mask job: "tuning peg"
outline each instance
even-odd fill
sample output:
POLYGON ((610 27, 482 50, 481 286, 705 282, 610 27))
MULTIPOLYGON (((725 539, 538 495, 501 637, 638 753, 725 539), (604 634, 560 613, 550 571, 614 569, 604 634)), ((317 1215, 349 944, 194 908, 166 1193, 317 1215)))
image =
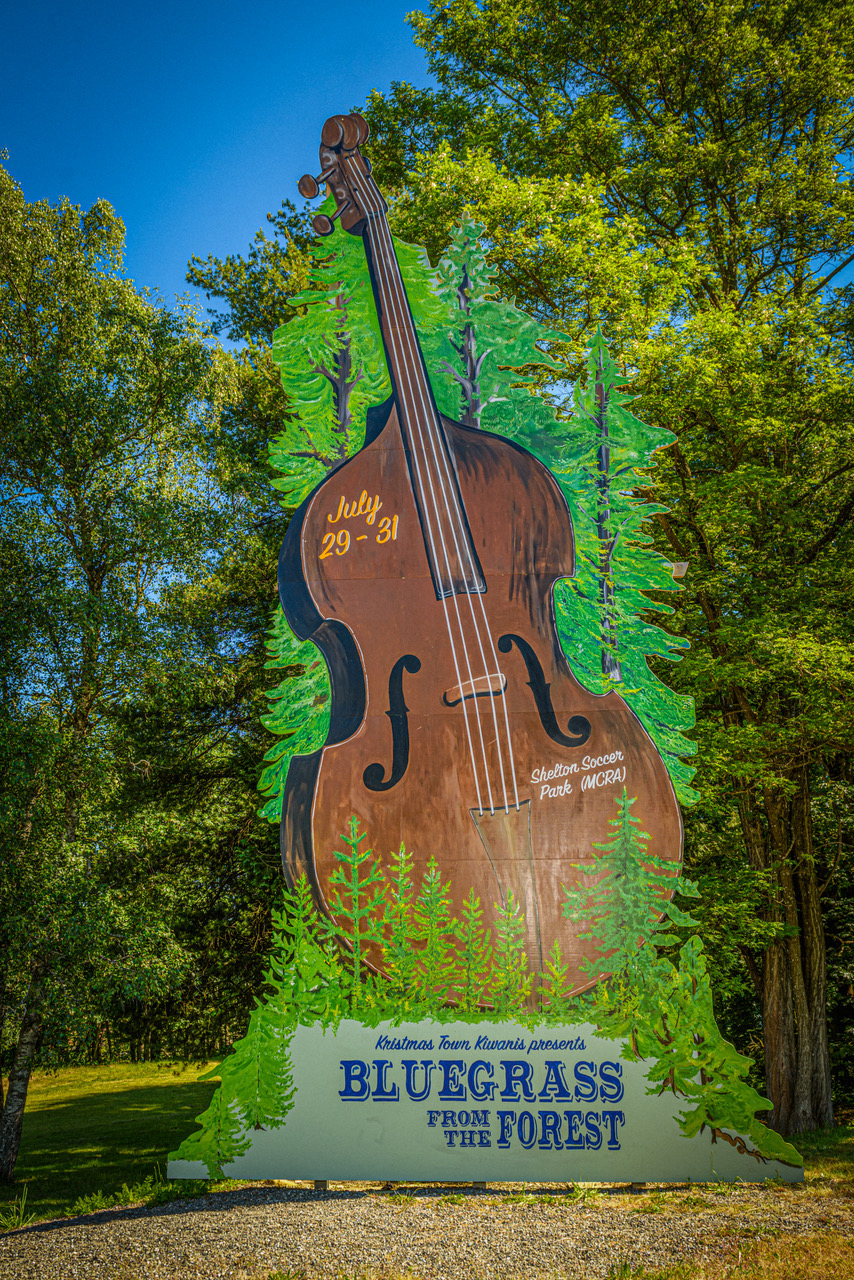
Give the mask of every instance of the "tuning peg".
POLYGON ((349 205, 351 201, 346 201, 341 207, 336 209, 332 215, 320 214, 316 215, 312 220, 312 224, 318 235, 325 236, 331 234, 334 229, 334 222, 339 218, 341 214, 349 205))
POLYGON ((326 182, 333 172, 333 168, 328 168, 315 178, 308 174, 303 175, 298 182, 298 190, 306 199, 313 199, 318 195, 321 183, 326 182))

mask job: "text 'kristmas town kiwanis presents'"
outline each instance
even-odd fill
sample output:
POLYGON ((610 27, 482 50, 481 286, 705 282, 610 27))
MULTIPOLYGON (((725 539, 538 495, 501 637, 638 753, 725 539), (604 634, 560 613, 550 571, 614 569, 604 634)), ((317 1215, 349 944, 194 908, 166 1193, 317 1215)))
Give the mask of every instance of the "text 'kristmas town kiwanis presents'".
POLYGON ((801 1178, 800 1155, 755 1117, 770 1105, 747 1081, 749 1065, 717 1028, 705 958, 690 914, 673 899, 698 896, 682 872, 681 804, 691 804, 693 705, 658 680, 647 659, 677 659, 685 643, 649 621, 675 583, 672 566, 651 549, 645 522, 660 509, 638 497, 645 471, 672 436, 635 418, 601 332, 592 333, 587 376, 561 416, 538 387, 563 337, 492 296, 492 276, 476 225, 463 221, 435 269, 421 250, 394 240, 363 149, 368 133, 362 117, 334 115, 322 128, 319 178, 300 179, 307 199, 327 184, 311 287, 291 301, 301 314, 277 332, 274 353, 295 415, 270 450, 289 523, 281 554, 269 667, 280 673, 265 724, 276 737, 262 779, 265 816, 279 824, 286 890, 268 971, 244 1037, 211 1075, 221 1082, 206 1113, 169 1163, 170 1176, 634 1181, 801 1178))

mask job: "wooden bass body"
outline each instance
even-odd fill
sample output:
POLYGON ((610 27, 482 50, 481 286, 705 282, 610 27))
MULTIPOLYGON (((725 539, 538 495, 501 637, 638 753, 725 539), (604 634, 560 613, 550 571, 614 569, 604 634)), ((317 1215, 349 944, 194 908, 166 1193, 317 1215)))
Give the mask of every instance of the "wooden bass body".
POLYGON ((312 755, 290 761, 280 836, 287 880, 306 874, 320 909, 330 914, 330 880, 341 835, 355 814, 385 865, 402 841, 413 858, 416 886, 432 855, 450 886, 456 915, 473 888, 490 924, 510 890, 526 915, 528 964, 539 971, 554 941, 559 942, 577 991, 592 984, 578 966, 585 957, 602 958, 563 916, 564 888, 592 883, 592 845, 611 838, 617 799, 626 788, 642 830, 651 833, 650 852, 678 864, 682 846, 681 819, 666 766, 635 715, 616 693, 594 696, 575 680, 560 649, 554 618, 553 586, 574 569, 572 524, 564 498, 547 468, 508 440, 440 419, 470 536, 483 576, 483 590, 439 597, 431 570, 395 398, 369 416, 368 436, 361 451, 326 478, 295 514, 279 558, 280 597, 288 622, 300 638, 313 640, 328 661, 332 691, 331 724, 327 745, 312 755))

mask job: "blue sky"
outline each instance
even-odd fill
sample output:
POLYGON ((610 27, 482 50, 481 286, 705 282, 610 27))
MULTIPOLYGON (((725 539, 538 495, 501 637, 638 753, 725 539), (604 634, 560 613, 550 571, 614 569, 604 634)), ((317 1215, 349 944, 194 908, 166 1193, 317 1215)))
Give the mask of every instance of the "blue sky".
POLYGON ((168 302, 189 289, 183 278, 190 255, 243 253, 268 212, 277 209, 286 196, 301 205, 295 182, 304 171, 316 172, 320 127, 327 116, 362 103, 372 88, 387 89, 394 78, 428 84, 424 56, 414 47, 405 17, 414 0, 372 0, 366 5, 257 0, 228 4, 154 0, 147 5, 119 5, 89 0, 70 5, 49 0, 30 9, 20 4, 6 9, 0 46, 0 146, 9 152, 8 166, 30 200, 66 198, 86 208, 101 196, 111 203, 127 225, 126 271, 137 283, 159 287, 168 302))

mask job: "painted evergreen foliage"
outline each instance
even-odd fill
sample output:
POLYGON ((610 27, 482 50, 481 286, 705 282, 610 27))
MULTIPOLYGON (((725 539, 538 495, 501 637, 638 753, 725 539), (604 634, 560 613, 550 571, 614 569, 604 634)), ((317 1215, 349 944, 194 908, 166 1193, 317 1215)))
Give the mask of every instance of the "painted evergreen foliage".
MULTIPOLYGON (((600 1035, 625 1042, 622 1053, 627 1060, 648 1062, 649 1094, 669 1091, 689 1105, 681 1113, 680 1128, 690 1138, 707 1129, 713 1142, 724 1141, 759 1160, 779 1160, 791 1164, 803 1163, 794 1148, 756 1119, 756 1111, 770 1110, 772 1104, 745 1080, 752 1063, 721 1035, 714 1015, 711 986, 701 940, 692 936, 680 947, 675 959, 660 953, 659 948, 672 948, 680 939, 672 930, 696 928, 696 921, 667 897, 674 887, 674 866, 647 849, 648 837, 630 811, 633 803, 624 787, 612 825, 612 839, 596 844, 595 882, 587 888, 565 891, 565 916, 574 921, 589 922, 589 931, 612 971, 612 977, 597 987, 589 1015, 600 1035)), ((689 879, 678 877, 678 891, 684 897, 699 898, 699 890, 689 879)), ((592 974, 599 967, 588 963, 592 974)))
POLYGON ((371 849, 364 846, 367 836, 365 832, 360 832, 358 819, 351 817, 348 832, 340 837, 346 849, 335 852, 339 864, 330 877, 331 893, 329 905, 334 919, 348 921, 348 927, 344 930, 331 919, 327 925, 330 935, 344 942, 349 952, 354 993, 358 993, 362 984, 364 968, 370 946, 382 942, 386 915, 386 901, 385 880, 371 849))
MULTIPOLYGON (((657 857, 647 849, 648 834, 639 830, 639 822, 630 811, 635 799, 629 799, 625 786, 617 805, 618 815, 608 823, 615 830, 612 839, 594 845, 594 868, 578 865, 578 869, 596 878, 590 887, 572 890, 565 888, 564 916, 573 922, 590 925, 579 937, 594 940, 615 972, 630 972, 633 981, 645 981, 645 967, 655 955, 654 947, 643 947, 644 943, 666 946, 676 941, 670 926, 685 928, 696 927, 698 923, 669 898, 675 886, 683 897, 697 898, 700 894, 695 884, 681 874, 678 864, 657 857)), ((601 962, 586 960, 580 966, 594 978, 601 971, 601 962)))
POLYGON ((281 678, 277 686, 266 695, 270 703, 269 712, 260 719, 264 727, 277 738, 266 754, 258 788, 268 798, 260 813, 274 823, 281 819, 282 796, 290 760, 295 755, 308 755, 322 746, 328 736, 331 692, 328 670, 320 652, 312 642, 298 640, 289 627, 279 605, 274 612, 271 633, 266 646, 270 656, 264 667, 279 671, 281 678))
POLYGON ((596 332, 589 354, 587 383, 575 390, 573 415, 557 462, 551 464, 568 502, 573 518, 576 552, 575 574, 558 582, 555 591, 556 620, 561 644, 576 677, 594 694, 616 689, 640 720, 665 761, 681 804, 693 804, 697 793, 689 786, 694 770, 681 758, 695 754, 697 745, 683 736, 694 724, 693 699, 675 693, 650 670, 647 658, 656 657, 676 661, 688 643, 649 621, 650 612, 672 613, 670 606, 650 599, 648 592, 678 591, 669 561, 651 549, 645 522, 666 508, 638 499, 635 491, 654 462, 654 453, 674 439, 669 431, 644 424, 630 412, 630 398, 619 390, 627 381, 612 360, 600 330, 596 332))
POLYGON ((446 415, 471 427, 481 428, 512 438, 548 464, 559 455, 567 424, 559 422, 547 397, 530 394, 550 378, 562 376, 562 366, 549 352, 566 340, 563 334, 546 328, 511 303, 495 298, 495 270, 490 266, 480 237, 483 228, 465 218, 452 234, 451 243, 436 267, 437 291, 451 315, 452 325, 446 339, 437 347, 432 363, 425 353, 435 386, 440 385, 444 394, 439 406, 446 415))
MULTIPOLYGON (((562 372, 556 353, 565 338, 494 295, 494 277, 475 222, 463 220, 434 272, 422 249, 394 241, 439 410, 453 419, 512 438, 550 467, 562 489, 573 518, 576 543, 575 575, 556 584, 555 607, 559 638, 575 676, 595 694, 615 687, 639 718, 665 760, 681 803, 693 802, 692 769, 683 760, 697 749, 683 734, 694 722, 692 699, 672 692, 649 668, 648 657, 676 660, 685 643, 649 621, 650 612, 671 612, 668 605, 652 601, 646 591, 678 591, 668 561, 650 549, 644 521, 663 509, 633 495, 655 453, 673 439, 668 431, 647 427, 632 415, 619 388, 625 384, 598 331, 591 346, 589 383, 576 391, 571 421, 560 420, 542 388, 562 372)), ((273 350, 294 415, 271 445, 270 458, 285 508, 294 509, 333 468, 362 447, 368 409, 387 398, 390 388, 363 249, 358 239, 338 229, 319 246, 309 289, 292 300, 301 313, 276 332, 273 350)), ((321 747, 328 722, 328 677, 319 650, 292 637, 279 607, 274 614, 269 667, 283 671, 264 724, 280 738, 266 757, 260 788, 267 798, 261 814, 277 822, 290 758, 321 747), (303 668, 296 679, 289 667, 303 668)))
MULTIPOLYGON (((618 801, 610 839, 597 844, 595 882, 587 889, 565 890, 568 917, 587 920, 613 972, 593 993, 568 996, 567 970, 556 942, 541 974, 530 973, 522 943, 525 919, 509 894, 493 934, 482 922, 482 903, 470 893, 459 921, 452 917, 447 887, 434 860, 415 891, 409 858, 402 849, 384 865, 364 845, 367 837, 353 818, 337 853, 341 873, 336 925, 319 917, 304 878, 285 897, 284 911, 275 915, 274 945, 266 980, 267 995, 255 1004, 247 1034, 207 1077, 222 1080, 207 1110, 197 1119, 201 1127, 170 1158, 203 1162, 212 1177, 249 1148, 252 1129, 284 1124, 294 1096, 288 1045, 297 1024, 335 1030, 345 1017, 370 1025, 421 1021, 513 1022, 530 1027, 592 1023, 597 1035, 623 1041, 622 1057, 647 1063, 648 1093, 671 1092, 686 1103, 679 1124, 688 1138, 707 1131, 712 1142, 725 1141, 756 1159, 802 1163, 794 1149, 755 1117, 770 1104, 745 1080, 750 1064, 721 1034, 714 1018, 711 989, 701 942, 693 936, 670 958, 659 951, 679 941, 672 929, 692 927, 692 918, 665 898, 673 884, 673 868, 650 853, 625 791, 618 801), (379 942, 388 974, 374 974, 364 962, 367 941, 379 942), (353 931, 361 936, 360 956, 354 956, 353 931)), ((680 891, 696 898, 696 887, 680 879, 680 891)))
POLYGON ((199 1078, 205 1080, 219 1077, 221 1082, 206 1111, 196 1118, 201 1130, 187 1138, 173 1158, 204 1162, 210 1177, 222 1177, 224 1166, 246 1152, 251 1144, 250 1131, 266 1128, 275 1129, 282 1127, 293 1104, 294 1091, 289 1048, 294 1026, 288 994, 288 967, 282 963, 281 953, 285 944, 283 934, 278 932, 265 981, 274 993, 268 998, 256 999, 246 1035, 235 1044, 231 1054, 219 1065, 199 1078))

